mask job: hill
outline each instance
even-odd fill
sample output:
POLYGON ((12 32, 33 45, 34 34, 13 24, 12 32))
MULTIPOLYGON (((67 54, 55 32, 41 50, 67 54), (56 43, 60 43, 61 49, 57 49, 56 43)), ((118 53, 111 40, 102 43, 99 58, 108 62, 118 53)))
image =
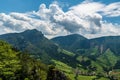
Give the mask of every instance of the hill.
MULTIPOLYGON (((80 35, 76 34, 66 36, 62 36, 55 38, 51 40, 47 39, 41 32, 34 29, 35 30, 27 30, 23 32, 19 33, 15 33, 5 34, 0 36, 0 39, 4 40, 8 42, 12 45, 17 49, 30 54, 30 56, 38 60, 40 60, 44 63, 47 64, 51 64, 56 65, 57 68, 62 71, 67 75, 71 77, 71 79, 77 78, 81 78, 81 77, 85 79, 87 77, 90 77, 91 75, 91 80, 99 77, 99 79, 104 78, 109 78, 109 79, 113 78, 113 75, 114 74, 109 75, 108 73, 111 71, 113 71, 112 73, 114 73, 114 71, 119 71, 120 70, 119 66, 120 58, 119 53, 118 55, 119 48, 117 48, 119 46, 119 42, 118 40, 118 44, 115 42, 113 42, 117 40, 117 37, 110 39, 110 40, 113 44, 111 45, 117 46, 116 49, 115 50, 113 46, 108 46, 112 43, 106 40, 109 40, 108 37, 103 38, 89 39, 86 38, 80 35), (77 76, 76 70, 76 68, 78 73, 79 71, 79 76, 75 77, 76 74, 77 76), (66 69, 63 68, 66 67, 66 69), (118 51, 116 51, 117 49, 118 51), (84 77, 85 75, 86 77, 84 77)), ((115 74, 114 76, 116 76, 115 74)))
POLYGON ((65 49, 67 49, 67 50, 75 52, 76 49, 81 48, 86 48, 84 49, 89 48, 88 44, 89 45, 88 39, 80 35, 76 34, 71 34, 73 35, 63 36, 58 37, 51 39, 51 40, 55 42, 65 49))
MULTIPOLYGON (((80 63, 80 66, 83 65, 82 66, 82 68, 78 67, 81 68, 80 70, 82 70, 84 68, 91 72, 91 70, 101 74, 103 75, 107 75, 103 73, 100 72, 107 72, 118 69, 117 70, 119 73, 120 68, 118 68, 118 64, 120 64, 119 62, 120 60, 120 36, 109 36, 97 38, 91 39, 84 38, 83 36, 77 34, 73 34, 71 35, 56 37, 52 39, 51 40, 55 42, 57 44, 65 49, 75 53, 76 57, 76 61, 77 59, 80 63)), ((85 72, 84 69, 83 71, 85 72)))
POLYGON ((41 33, 43 32, 38 31, 35 29, 31 30, 28 30, 21 33, 16 33, 1 35, 0 38, 1 39, 6 41, 16 48, 22 51, 28 52, 37 58, 38 58, 46 62, 47 64, 48 62, 46 61, 50 61, 49 60, 52 56, 53 58, 56 53, 57 55, 56 51, 57 53, 58 46, 56 45, 51 41, 44 37, 45 36, 41 33))
POLYGON ((7 43, 3 41, 0 41, 0 80, 55 80, 53 79, 60 80, 69 80, 67 76, 63 73, 57 69, 53 66, 50 66, 48 69, 48 66, 42 63, 40 63, 42 62, 31 57, 29 56, 31 55, 24 53, 20 53, 22 52, 18 51, 13 47, 7 43), (52 73, 52 78, 51 76, 52 73))
POLYGON ((65 36, 56 37, 52 39, 51 40, 58 44, 62 47, 66 49, 71 51, 76 52, 80 49, 88 49, 98 47, 100 51, 102 49, 103 52, 109 48, 111 48, 109 49, 117 55, 120 55, 119 52, 120 54, 120 47, 119 49, 120 41, 120 36, 109 36, 97 38, 91 39, 84 38, 84 37, 78 34, 74 34, 65 36))

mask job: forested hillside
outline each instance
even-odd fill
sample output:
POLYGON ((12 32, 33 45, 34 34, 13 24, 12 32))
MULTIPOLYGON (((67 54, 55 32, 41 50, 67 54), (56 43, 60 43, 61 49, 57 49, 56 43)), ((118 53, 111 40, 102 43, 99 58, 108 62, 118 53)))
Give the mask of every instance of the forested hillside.
POLYGON ((65 75, 65 74, 60 71, 53 66, 48 66, 44 64, 40 61, 31 57, 30 56, 30 55, 26 53, 22 53, 15 48, 10 45, 7 43, 3 41, 0 41, 0 80, 55 80, 53 79, 58 80, 69 80, 65 75))

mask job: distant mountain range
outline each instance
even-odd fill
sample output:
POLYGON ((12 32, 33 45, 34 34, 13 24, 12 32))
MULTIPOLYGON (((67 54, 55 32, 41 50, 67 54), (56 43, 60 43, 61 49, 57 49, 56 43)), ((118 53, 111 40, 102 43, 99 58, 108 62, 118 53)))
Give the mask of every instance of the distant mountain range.
POLYGON ((30 53, 32 58, 33 57, 42 61, 47 64, 51 64, 51 63, 55 65, 67 74, 74 74, 72 70, 78 67, 81 73, 79 74, 88 75, 92 75, 93 72, 95 72, 97 76, 97 74, 101 74, 105 76, 108 72, 112 70, 116 70, 120 69, 120 36, 113 36, 103 37, 92 39, 88 39, 80 35, 76 34, 69 35, 56 37, 50 40, 43 36, 42 32, 41 32, 35 29, 31 30, 27 30, 21 33, 12 33, 8 34, 0 35, 0 39, 3 40, 4 40, 11 44, 16 48, 24 52, 30 53), (62 69, 61 66, 65 67, 66 65, 68 70, 66 70, 68 71, 62 69), (69 69, 70 72, 68 72, 69 69))
POLYGON ((78 50, 76 49, 87 49, 97 47, 101 50, 104 51, 108 49, 109 49, 117 55, 120 55, 120 46, 119 48, 120 44, 120 36, 109 36, 97 38, 92 39, 88 39, 80 35, 76 34, 72 34, 72 35, 63 36, 57 37, 52 39, 54 42, 58 44, 62 47, 68 50, 75 52, 78 50))

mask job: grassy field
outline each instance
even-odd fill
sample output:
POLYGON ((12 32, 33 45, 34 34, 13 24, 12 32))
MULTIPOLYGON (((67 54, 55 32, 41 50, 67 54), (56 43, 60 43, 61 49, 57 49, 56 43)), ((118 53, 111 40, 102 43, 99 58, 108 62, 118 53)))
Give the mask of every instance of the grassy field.
MULTIPOLYGON (((92 80, 97 77, 95 76, 84 76, 80 75, 76 78, 79 80, 92 80)), ((75 74, 66 74, 70 79, 75 80, 75 74)))
MULTIPOLYGON (((56 68, 57 68, 65 73, 71 80, 75 80, 75 76, 74 69, 66 64, 62 62, 55 60, 51 60, 56 64, 56 68)), ((86 76, 80 75, 76 78, 79 80, 93 80, 97 77, 95 76, 86 76)), ((101 77, 103 78, 95 79, 98 80, 110 80, 106 78, 101 77)))
POLYGON ((51 60, 56 64, 56 68, 57 68, 62 71, 66 73, 72 73, 72 67, 71 67, 64 63, 56 60, 51 60))

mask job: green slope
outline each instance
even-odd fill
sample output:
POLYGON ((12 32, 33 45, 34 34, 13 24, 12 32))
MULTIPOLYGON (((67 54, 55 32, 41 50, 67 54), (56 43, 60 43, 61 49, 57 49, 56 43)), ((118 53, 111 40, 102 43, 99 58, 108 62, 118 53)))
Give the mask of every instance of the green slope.
POLYGON ((54 79, 59 80, 71 80, 63 73, 62 73, 57 69, 56 68, 52 69, 48 68, 48 66, 44 64, 40 61, 34 58, 30 57, 30 55, 25 53, 22 53, 15 48, 10 45, 7 43, 3 41, 0 41, 0 80, 56 80, 54 79), (53 75, 52 79, 51 77, 51 74, 53 75), (51 78, 51 79, 50 79, 48 78, 51 78))

